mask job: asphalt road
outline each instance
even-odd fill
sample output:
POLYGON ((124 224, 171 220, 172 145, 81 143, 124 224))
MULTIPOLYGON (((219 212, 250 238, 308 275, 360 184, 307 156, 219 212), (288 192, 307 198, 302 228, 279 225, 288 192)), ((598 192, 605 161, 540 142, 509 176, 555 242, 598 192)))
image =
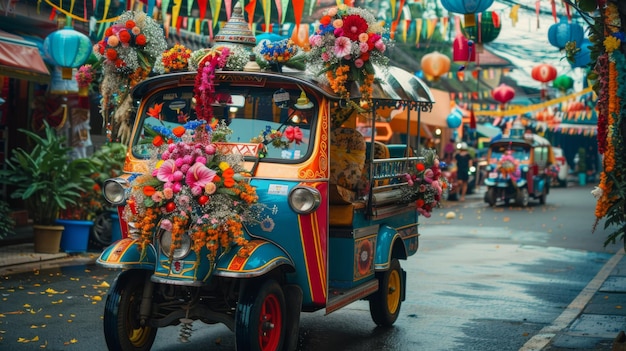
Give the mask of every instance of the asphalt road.
MULTIPOLYGON (((591 188, 552 189, 546 205, 532 204, 524 209, 513 206, 489 208, 477 194, 462 203, 450 202, 436 212, 432 218, 423 220, 420 229, 422 235, 418 254, 401 263, 408 274, 407 297, 396 325, 388 329, 377 328, 371 320, 366 302, 359 302, 326 316, 322 311, 302 315, 299 350, 469 350, 494 351, 517 350, 544 326, 549 325, 578 294, 614 253, 622 247, 620 243, 605 248, 602 244, 606 233, 602 230, 592 234, 594 200, 589 193, 591 188), (454 212, 456 219, 445 219, 448 212, 454 212)), ((0 350, 106 350, 102 327, 102 317, 108 284, 112 283, 117 272, 94 266, 82 265, 0 277, 0 350)), ((171 327, 160 329, 153 350, 234 350, 234 335, 222 325, 210 326, 195 321, 190 343, 178 342, 179 327, 171 327)))

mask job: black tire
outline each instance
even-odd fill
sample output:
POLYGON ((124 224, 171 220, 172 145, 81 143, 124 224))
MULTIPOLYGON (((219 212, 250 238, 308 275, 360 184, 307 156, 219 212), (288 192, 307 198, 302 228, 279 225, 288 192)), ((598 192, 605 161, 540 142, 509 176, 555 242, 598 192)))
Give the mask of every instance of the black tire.
POLYGON ((94 219, 90 237, 90 242, 93 247, 99 249, 109 246, 112 242, 112 220, 110 211, 104 211, 96 216, 94 219))
POLYGON ((524 187, 517 190, 516 199, 516 204, 522 207, 527 207, 529 202, 529 194, 527 188, 524 187))
POLYGON ((284 294, 280 285, 275 280, 269 279, 263 282, 260 286, 252 284, 248 286, 240 297, 237 306, 235 320, 235 338, 237 350, 256 351, 275 351, 282 350, 285 338, 286 326, 286 306, 284 294))
POLYGON ((400 264, 398 259, 392 259, 389 269, 385 272, 377 273, 377 277, 379 280, 379 290, 369 297, 369 302, 370 312, 372 319, 377 325, 387 327, 393 325, 398 318, 402 302, 402 294, 404 282, 400 264))
POLYGON ((105 305, 104 318, 104 329, 105 339, 109 350, 132 351, 146 351, 150 350, 155 339, 157 331, 157 328, 139 326, 139 312, 143 291, 143 287, 150 278, 150 272, 141 270, 129 270, 121 273, 110 288, 105 305))
POLYGON ((486 193, 485 196, 485 200, 489 205, 490 207, 494 207, 496 203, 496 198, 495 191, 493 188, 489 188, 486 193))
POLYGON ((540 204, 542 205, 546 203, 547 195, 547 188, 545 185, 539 198, 539 200, 540 204))

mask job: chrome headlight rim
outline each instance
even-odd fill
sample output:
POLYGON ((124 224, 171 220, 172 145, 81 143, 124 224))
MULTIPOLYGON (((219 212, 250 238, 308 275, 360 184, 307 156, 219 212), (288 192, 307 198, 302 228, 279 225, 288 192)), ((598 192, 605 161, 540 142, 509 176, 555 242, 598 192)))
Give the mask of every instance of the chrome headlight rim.
POLYGON ((102 189, 102 193, 106 201, 113 205, 121 205, 125 204, 127 199, 130 188, 130 183, 128 180, 121 178, 112 178, 104 181, 102 189))
POLYGON ((288 202, 290 206, 293 211, 299 214, 308 214, 313 212, 319 208, 321 201, 321 195, 317 189, 311 187, 305 186, 297 186, 290 191, 288 195, 288 202))
POLYGON ((171 252, 172 235, 171 231, 160 229, 157 235, 160 250, 165 256, 170 257, 170 252, 171 254, 171 258, 175 260, 180 260, 186 257, 190 254, 192 246, 192 242, 191 238, 187 233, 183 233, 181 237, 181 243, 179 247, 171 252))

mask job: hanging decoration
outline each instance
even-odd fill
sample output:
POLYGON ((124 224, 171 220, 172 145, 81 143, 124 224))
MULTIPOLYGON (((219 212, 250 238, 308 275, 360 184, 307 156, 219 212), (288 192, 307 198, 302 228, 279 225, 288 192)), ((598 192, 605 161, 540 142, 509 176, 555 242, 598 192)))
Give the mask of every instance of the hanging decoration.
POLYGON ((62 79, 71 81, 73 68, 77 68, 85 63, 91 54, 92 44, 90 40, 86 35, 74 30, 71 26, 71 18, 68 17, 66 26, 62 29, 56 31, 47 36, 44 41, 43 50, 46 56, 50 57, 54 64, 62 68, 62 79))
POLYGON ((494 100, 500 102, 500 106, 503 111, 506 103, 507 103, 515 97, 515 90, 511 87, 503 83, 497 87, 492 90, 492 96, 494 100))
POLYGON ((582 44, 584 37, 584 30, 582 26, 576 23, 569 23, 566 17, 562 17, 559 23, 556 23, 550 26, 548 30, 548 37, 550 44, 556 47, 560 50, 563 50, 568 42, 574 42, 578 45, 582 44))
POLYGON ((474 49, 474 42, 471 40, 469 40, 460 33, 455 37, 453 44, 453 62, 457 64, 461 64, 459 71, 464 70, 468 66, 470 62, 476 62, 476 53, 474 49))
POLYGON ((446 121, 448 128, 455 129, 461 126, 462 122, 463 116, 462 112, 457 108, 456 108, 447 116, 446 121))
POLYGON ((497 38, 501 30, 501 24, 499 16, 495 11, 487 11, 479 14, 477 24, 476 26, 468 26, 465 24, 461 26, 464 36, 469 39, 474 41, 477 44, 483 44, 492 42, 497 38))
POLYGON ((565 48, 566 52, 566 57, 572 68, 582 68, 587 66, 591 61, 591 48, 592 44, 589 39, 585 38, 579 48, 574 41, 567 44, 565 48))
POLYGON ((474 0, 470 1, 462 0, 441 0, 441 3, 444 8, 450 12, 457 13, 465 15, 465 22, 466 26, 476 26, 475 14, 486 11, 489 7, 493 4, 494 0, 474 0))
POLYGON ((557 75, 557 71, 555 67, 549 64, 540 64, 534 67, 531 71, 531 77, 536 80, 542 83, 541 92, 541 97, 542 101, 545 97, 546 91, 546 84, 551 81, 555 79, 557 75))
POLYGON ((571 89, 573 87, 574 83, 574 79, 566 75, 561 75, 554 79, 553 84, 552 82, 553 87, 564 93, 571 89))
POLYGON ((423 56, 421 60, 421 66, 422 70, 428 79, 434 80, 438 80, 442 76, 448 73, 450 69, 451 62, 450 58, 437 51, 435 51, 430 53, 423 56))

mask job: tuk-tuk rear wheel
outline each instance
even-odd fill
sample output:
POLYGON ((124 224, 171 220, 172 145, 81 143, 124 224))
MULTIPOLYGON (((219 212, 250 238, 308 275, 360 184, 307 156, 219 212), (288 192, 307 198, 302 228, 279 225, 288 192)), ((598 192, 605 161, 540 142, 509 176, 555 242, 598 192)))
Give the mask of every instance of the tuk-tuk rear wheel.
POLYGON ((485 199, 487 203, 488 203, 490 207, 494 207, 496 203, 496 198, 495 191, 493 188, 489 188, 486 193, 485 195, 485 199))
POLYGON ((390 326, 394 324, 398 317, 402 301, 402 294, 404 281, 402 276, 401 267, 398 259, 393 259, 388 270, 382 273, 378 276, 379 282, 379 290, 369 297, 370 314, 373 320, 377 325, 384 326, 390 326))
POLYGON ((259 286, 254 284, 249 285, 240 297, 237 307, 235 322, 235 328, 236 346, 237 350, 266 351, 275 351, 282 350, 285 338, 286 306, 284 294, 280 285, 272 279, 268 279, 259 286))

